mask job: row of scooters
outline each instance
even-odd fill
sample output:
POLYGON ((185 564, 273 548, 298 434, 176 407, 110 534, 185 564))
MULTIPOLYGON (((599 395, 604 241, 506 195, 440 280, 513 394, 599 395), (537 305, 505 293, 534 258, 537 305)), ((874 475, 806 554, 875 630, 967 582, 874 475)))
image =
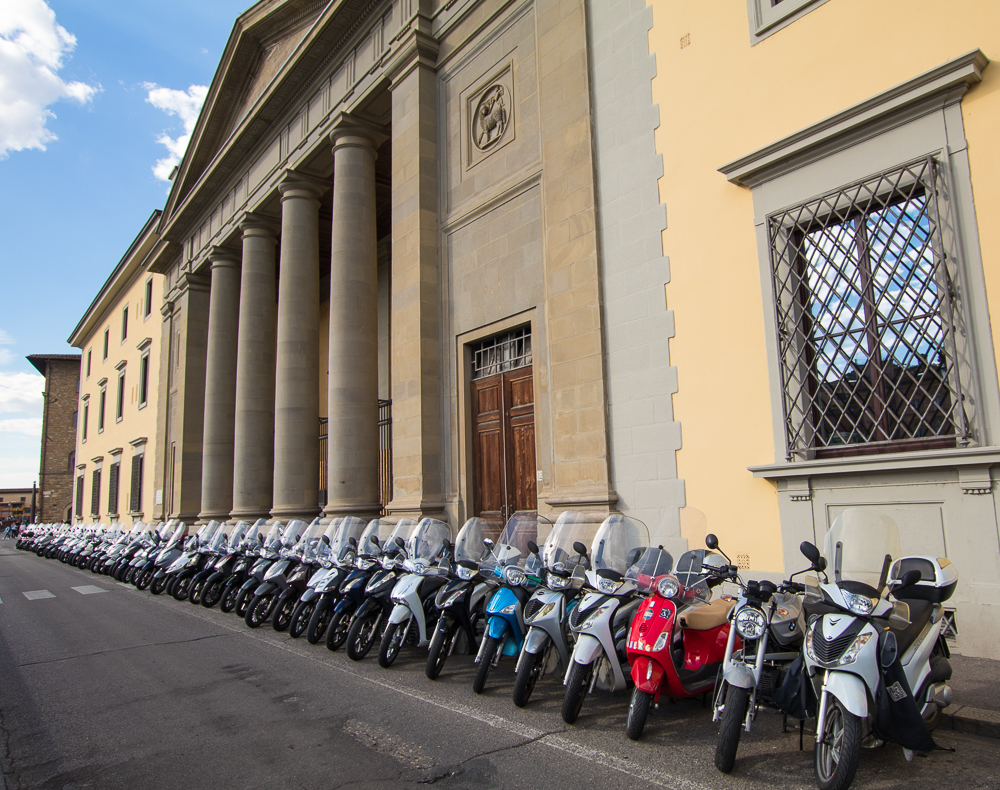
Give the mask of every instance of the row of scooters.
POLYGON ((322 521, 207 523, 190 535, 185 524, 35 525, 22 533, 17 546, 161 594, 238 614, 253 629, 269 621, 274 628, 362 660, 377 643, 379 664, 388 669, 403 648, 426 649, 426 676, 436 680, 451 655, 475 655, 474 692, 481 693, 501 660, 514 661, 513 702, 524 708, 544 674, 563 677, 562 719, 573 724, 592 690, 632 690, 626 725, 628 738, 640 738, 651 707, 661 700, 712 696, 713 720, 721 723, 714 762, 726 774, 734 768, 739 741, 762 708, 774 708, 800 721, 815 719, 815 772, 821 790, 842 790, 852 784, 862 748, 897 742, 907 757, 936 748, 931 734, 951 696, 943 605, 957 585, 957 571, 946 558, 902 555, 898 528, 893 520, 865 509, 848 509, 827 533, 823 552, 809 542, 801 545, 809 566, 782 582, 744 579, 710 534, 706 548, 685 552, 677 562, 662 546, 651 545, 645 524, 618 513, 598 521, 588 513, 563 512, 553 524, 534 513, 516 513, 504 526, 472 517, 454 537, 447 523, 429 518, 391 522, 347 517, 322 521))

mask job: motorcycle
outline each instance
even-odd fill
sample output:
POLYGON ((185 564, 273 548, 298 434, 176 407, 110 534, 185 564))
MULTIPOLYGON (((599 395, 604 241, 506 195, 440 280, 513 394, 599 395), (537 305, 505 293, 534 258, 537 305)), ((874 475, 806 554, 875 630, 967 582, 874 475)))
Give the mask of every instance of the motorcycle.
MULTIPOLYGON (((287 576, 300 564, 305 546, 297 548, 300 540, 309 527, 302 520, 291 520, 285 527, 281 539, 281 544, 276 561, 268 567, 261 582, 256 589, 244 616, 245 623, 251 628, 257 628, 269 619, 274 611, 282 592, 288 588, 287 576)), ((312 526, 321 527, 319 520, 315 519, 312 526)))
POLYGON ((817 586, 807 585, 806 599, 832 606, 835 611, 811 616, 805 639, 805 667, 818 701, 814 766, 820 790, 843 790, 852 784, 863 744, 900 743, 908 760, 914 751, 928 752, 936 748, 931 732, 951 698, 949 652, 944 636, 943 605, 956 588, 959 573, 947 559, 928 556, 902 556, 898 527, 891 518, 866 509, 850 508, 840 514, 825 537, 823 555, 807 541, 800 548, 824 579, 817 586), (823 560, 833 571, 832 582, 826 574, 823 560))
POLYGON ((434 593, 447 582, 447 568, 440 564, 445 555, 446 545, 450 545, 450 528, 444 522, 423 517, 405 542, 397 536, 395 543, 403 552, 402 570, 406 573, 397 581, 390 598, 396 604, 390 615, 380 643, 378 662, 381 667, 388 668, 393 664, 401 647, 409 641, 415 640, 418 647, 427 647, 436 624, 437 612, 433 605, 434 593))
MULTIPOLYGON (((587 694, 596 686, 613 692, 626 688, 631 679, 626 653, 626 643, 632 619, 640 603, 637 586, 628 576, 629 569, 643 554, 648 544, 648 531, 641 521, 619 514, 611 514, 601 525, 595 536, 587 563, 592 566, 583 572, 584 565, 577 566, 576 574, 582 574, 586 581, 587 590, 569 618, 571 629, 577 639, 564 682, 566 689, 562 710, 563 720, 567 723, 575 723, 587 694)), ((586 547, 579 543, 573 546, 580 553, 584 553, 586 547)))
POLYGON ((528 549, 539 557, 544 581, 533 593, 524 608, 524 622, 528 629, 515 669, 513 700, 516 706, 523 707, 528 703, 537 681, 545 673, 566 673, 573 644, 569 624, 569 615, 577 604, 584 578, 573 575, 578 566, 585 561, 584 555, 573 550, 573 543, 592 540, 599 525, 577 511, 566 511, 560 515, 546 537, 540 553, 536 544, 529 541, 528 549))
MULTIPOLYGON (((380 566, 367 581, 364 591, 364 600, 352 616, 348 630, 346 649, 348 657, 356 661, 362 660, 368 653, 376 640, 381 640, 387 621, 395 606, 392 600, 392 593, 402 572, 403 554, 398 542, 405 540, 418 525, 413 519, 400 519, 387 539, 381 543, 378 561, 380 566)), ((371 538, 376 546, 380 545, 377 539, 371 538)))
POLYGON ((526 632, 523 609, 531 595, 530 591, 540 583, 541 566, 536 543, 540 526, 551 529, 551 523, 534 513, 518 512, 510 518, 496 542, 488 541, 489 554, 480 569, 496 589, 489 598, 486 608, 487 626, 475 662, 478 666, 472 687, 476 694, 482 693, 491 669, 497 666, 503 655, 518 656, 522 648, 526 632), (535 546, 536 552, 529 550, 529 544, 535 546))
POLYGON ((448 582, 436 592, 434 604, 438 612, 437 625, 430 643, 425 675, 432 680, 439 676, 447 659, 455 650, 472 655, 476 652, 478 639, 477 631, 479 622, 485 615, 484 604, 490 588, 480 570, 479 564, 484 558, 487 535, 499 532, 499 524, 471 517, 461 529, 452 548, 448 582))
POLYGON ((686 569, 684 585, 674 574, 672 556, 661 547, 649 547, 643 555, 627 572, 626 579, 634 582, 638 590, 649 595, 640 605, 632 624, 626 650, 634 686, 626 724, 626 736, 637 741, 644 729, 651 704, 657 704, 663 692, 671 699, 687 699, 713 690, 725 654, 730 630, 728 615, 735 601, 720 598, 712 602, 712 583, 691 570, 693 565, 703 566, 705 560, 719 555, 704 556, 704 550, 688 551, 677 565, 686 569))

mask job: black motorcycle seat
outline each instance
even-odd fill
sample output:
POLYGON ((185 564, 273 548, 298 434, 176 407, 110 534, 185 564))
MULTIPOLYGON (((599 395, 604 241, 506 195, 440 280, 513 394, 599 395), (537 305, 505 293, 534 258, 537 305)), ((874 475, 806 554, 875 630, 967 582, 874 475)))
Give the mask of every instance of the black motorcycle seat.
POLYGON ((903 629, 889 628, 896 635, 899 656, 903 656, 930 620, 933 612, 934 603, 930 601, 915 599, 904 600, 908 604, 910 611, 910 624, 903 629))

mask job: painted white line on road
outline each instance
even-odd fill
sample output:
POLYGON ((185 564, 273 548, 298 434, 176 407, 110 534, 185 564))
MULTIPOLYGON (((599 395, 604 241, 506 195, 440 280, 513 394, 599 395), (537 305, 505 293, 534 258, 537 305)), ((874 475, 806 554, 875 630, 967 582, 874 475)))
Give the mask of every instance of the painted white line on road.
POLYGON ((120 582, 116 582, 116 584, 125 588, 134 589, 132 585, 127 583, 120 582))
POLYGON ((442 702, 414 689, 366 676, 349 668, 321 660, 308 652, 273 642, 250 630, 231 626, 194 611, 189 610, 188 614, 237 634, 306 659, 356 678, 448 711, 456 713, 517 736, 598 764, 604 767, 670 790, 712 790, 711 786, 696 782, 637 764, 573 742, 554 733, 528 726, 454 702, 442 702))
POLYGON ((39 590, 35 591, 23 592, 23 595, 29 600, 33 600, 49 598, 53 598, 56 596, 47 590, 39 590))
POLYGON ((103 593, 108 592, 108 590, 94 585, 87 585, 83 586, 70 588, 81 594, 85 595, 103 593))

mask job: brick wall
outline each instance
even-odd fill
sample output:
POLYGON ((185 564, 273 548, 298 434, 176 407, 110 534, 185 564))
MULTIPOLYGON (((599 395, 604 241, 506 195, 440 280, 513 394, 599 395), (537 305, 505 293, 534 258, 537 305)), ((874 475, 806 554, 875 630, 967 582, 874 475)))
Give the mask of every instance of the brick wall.
POLYGON ((71 461, 70 456, 75 451, 76 433, 73 414, 78 410, 78 391, 80 376, 80 358, 74 360, 46 359, 47 366, 39 486, 40 492, 38 522, 63 521, 73 501, 75 459, 71 461))

